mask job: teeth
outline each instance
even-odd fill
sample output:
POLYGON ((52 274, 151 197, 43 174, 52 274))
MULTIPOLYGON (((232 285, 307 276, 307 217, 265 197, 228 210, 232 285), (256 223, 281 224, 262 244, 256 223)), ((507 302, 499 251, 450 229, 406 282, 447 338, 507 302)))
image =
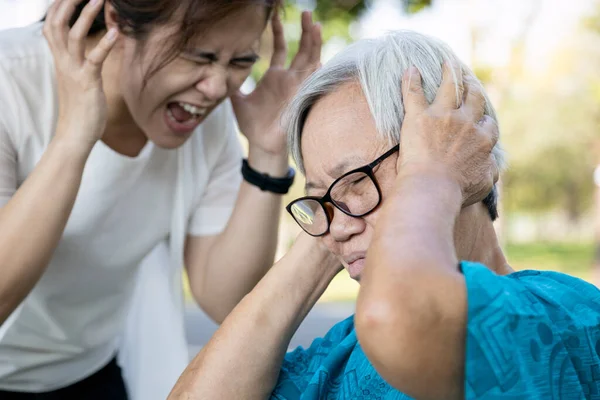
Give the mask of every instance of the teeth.
POLYGON ((201 117, 202 116, 206 113, 206 109, 204 108, 199 108, 193 105, 186 103, 179 102, 178 104, 185 110, 189 113, 197 117, 201 117))

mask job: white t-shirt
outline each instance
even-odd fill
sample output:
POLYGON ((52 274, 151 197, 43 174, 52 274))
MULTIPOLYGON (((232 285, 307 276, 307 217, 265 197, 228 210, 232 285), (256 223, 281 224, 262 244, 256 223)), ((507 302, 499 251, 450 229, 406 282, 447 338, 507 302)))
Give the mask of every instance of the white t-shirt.
MULTIPOLYGON (((137 157, 128 157, 117 153, 99 141, 92 151, 84 170, 82 183, 72 212, 63 235, 51 261, 37 285, 20 306, 0 328, 0 389, 37 392, 54 390, 74 383, 94 373, 115 356, 140 262, 151 250, 170 237, 180 151, 160 149, 149 142, 137 157)), ((35 167, 54 135, 58 109, 53 58, 41 31, 41 23, 28 27, 0 32, 0 206, 5 205, 35 167)), ((184 213, 189 217, 187 235, 215 235, 223 229, 232 210, 240 183, 241 148, 237 137, 231 104, 227 101, 213 112, 184 146, 194 146, 193 151, 200 158, 193 164, 204 170, 197 181, 187 182, 197 194, 184 213)))

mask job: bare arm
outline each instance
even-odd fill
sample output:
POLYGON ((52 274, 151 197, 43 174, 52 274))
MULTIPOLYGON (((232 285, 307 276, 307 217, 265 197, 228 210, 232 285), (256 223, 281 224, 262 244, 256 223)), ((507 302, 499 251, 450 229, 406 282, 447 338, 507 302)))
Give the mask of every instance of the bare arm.
MULTIPOLYGON (((456 105, 454 86, 446 66, 444 80, 434 103, 430 107, 422 95, 418 73, 411 82, 407 77, 402 83, 407 114, 402 133, 401 148, 395 192, 385 203, 369 253, 364 276, 362 280, 356 317, 357 333, 368 357, 382 376, 398 389, 413 397, 421 399, 463 399, 467 306, 465 282, 460 272, 453 239, 455 222, 462 206, 481 201, 490 190, 498 174, 490 152, 497 140, 497 127, 489 118, 478 124, 482 116, 481 97, 474 85, 466 87, 464 105, 456 105)), ((455 71, 461 80, 460 71, 455 71)))
POLYGON ((61 111, 55 137, 35 169, 6 205, 0 209, 0 323, 4 322, 32 289, 43 273, 59 241, 73 207, 79 188, 85 164, 93 145, 104 131, 103 105, 105 101, 100 78, 101 66, 115 42, 115 36, 104 37, 96 48, 85 57, 82 43, 94 17, 100 9, 102 2, 94 6, 87 6, 81 17, 69 33, 67 23, 74 10, 76 0, 58 0, 49 10, 44 33, 55 56, 61 111))
POLYGON ((0 264, 2 268, 2 279, 0 279, 0 323, 4 321, 28 294, 40 278, 49 262, 61 236, 72 209, 80 184, 84 165, 87 158, 87 152, 55 139, 51 144, 36 168, 7 204, 0 211, 0 264))
MULTIPOLYGON (((241 186, 233 213, 223 233, 213 237, 188 237, 185 258, 191 286, 195 299, 205 312, 218 322, 222 322, 235 306, 254 286, 266 273, 273 264, 276 248, 282 196, 264 191, 244 181, 241 186)), ((287 157, 280 157, 273 163, 278 164, 261 170, 287 171, 287 157)), ((286 172, 279 172, 276 176, 283 176, 286 172)))
POLYGON ((276 383, 283 358, 293 334, 340 268, 339 261, 326 250, 320 247, 317 239, 302 234, 288 254, 280 260, 247 296, 234 309, 209 342, 186 369, 169 396, 169 400, 186 399, 238 399, 255 400, 268 398, 276 383))

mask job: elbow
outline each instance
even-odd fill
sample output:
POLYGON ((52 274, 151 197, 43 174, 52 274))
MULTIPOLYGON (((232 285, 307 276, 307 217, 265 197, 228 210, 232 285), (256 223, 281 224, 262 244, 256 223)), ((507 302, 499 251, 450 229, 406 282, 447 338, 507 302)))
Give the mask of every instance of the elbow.
POLYGON ((415 376, 422 361, 419 352, 424 351, 422 347, 423 342, 419 335, 425 330, 423 316, 426 312, 421 312, 415 307, 419 305, 407 299, 391 298, 380 293, 370 294, 361 292, 357 304, 355 319, 355 328, 360 345, 368 359, 380 375, 394 387, 408 394, 412 393, 411 389, 415 380, 419 378, 415 376))
POLYGON ((203 295, 201 290, 195 290, 192 286, 191 293, 193 298, 196 303, 209 318, 219 325, 223 323, 230 311, 224 304, 219 304, 219 300, 223 300, 221 298, 213 296, 207 296, 205 292, 203 295))
POLYGON ((395 358, 390 350, 399 346, 399 339, 406 336, 407 332, 404 331, 405 324, 396 324, 397 318, 397 314, 400 310, 396 307, 393 307, 390 301, 380 296, 366 297, 368 296, 359 296, 357 304, 355 319, 355 327, 360 344, 368 358, 378 370, 387 370, 390 359, 395 358))

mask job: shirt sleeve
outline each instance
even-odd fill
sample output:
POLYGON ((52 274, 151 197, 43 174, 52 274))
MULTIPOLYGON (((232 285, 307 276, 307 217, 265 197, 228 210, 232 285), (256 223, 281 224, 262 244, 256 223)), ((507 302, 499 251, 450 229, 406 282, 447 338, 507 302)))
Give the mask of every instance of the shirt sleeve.
POLYGON ((324 337, 315 339, 307 349, 299 347, 292 351, 287 353, 283 361, 278 380, 274 390, 271 396, 271 400, 299 400, 304 393, 315 375, 322 366, 334 348, 343 343, 353 329, 353 316, 334 326, 324 337))
POLYGON ((198 205, 191 217, 188 228, 188 234, 198 236, 214 235, 220 233, 226 225, 235 205, 241 182, 241 169, 243 154, 240 142, 232 120, 227 129, 227 140, 220 152, 218 159, 210 173, 209 181, 198 205))
POLYGON ((524 399, 600 399, 600 291, 594 286, 579 279, 555 272, 525 271, 500 277, 482 265, 462 262, 461 267, 466 280, 468 303, 468 318, 465 369, 465 391, 467 399, 495 398, 524 399))
MULTIPOLYGON (((15 145, 9 134, 8 127, 4 122, 4 116, 0 114, 0 207, 5 206, 17 190, 17 153, 15 145)), ((1 107, 3 100, 0 98, 0 108, 6 110, 6 107, 1 107)))

